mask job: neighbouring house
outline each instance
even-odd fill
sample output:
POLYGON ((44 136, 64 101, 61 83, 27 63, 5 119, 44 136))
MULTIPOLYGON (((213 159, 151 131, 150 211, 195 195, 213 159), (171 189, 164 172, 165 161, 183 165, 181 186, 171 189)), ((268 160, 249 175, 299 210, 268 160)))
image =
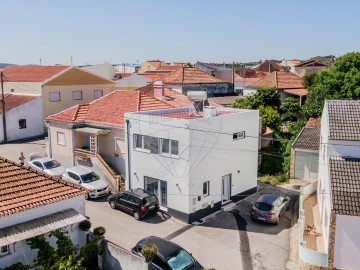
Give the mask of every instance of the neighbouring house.
POLYGON ((120 77, 118 80, 115 80, 116 84, 116 89, 130 90, 137 89, 137 88, 145 86, 152 82, 152 80, 144 76, 142 76, 136 73, 129 73, 127 74, 120 74, 121 79, 120 77))
POLYGON ((325 250, 328 254, 328 265, 329 269, 358 269, 360 264, 360 236, 359 232, 360 224, 360 115, 360 101, 340 100, 325 101, 321 122, 320 148, 319 167, 317 193, 317 199, 320 211, 322 234, 324 241, 325 250))
MULTIPOLYGON (((12 141, 26 138, 35 137, 43 134, 43 122, 41 106, 42 104, 41 96, 34 95, 12 94, 8 93, 4 95, 5 107, 5 126, 7 141, 12 141)), ((0 109, 0 143, 4 141, 4 126, 2 112, 0 109)))
POLYGON ((105 78, 109 80, 113 80, 116 75, 117 71, 117 69, 112 65, 108 63, 104 63, 104 64, 91 65, 87 65, 80 68, 98 76, 105 78))
POLYGON ((309 120, 299 134, 292 145, 291 154, 291 161, 290 178, 300 179, 317 180, 318 176, 319 157, 320 137, 321 118, 310 118, 309 120))
POLYGON ((206 63, 201 62, 197 62, 195 65, 195 67, 211 76, 218 78, 224 81, 230 82, 232 83, 234 79, 234 73, 235 73, 233 69, 223 66, 206 63))
POLYGON ((237 74, 235 74, 234 81, 234 88, 235 92, 240 94, 241 95, 246 96, 250 95, 253 91, 253 90, 244 89, 245 87, 246 86, 253 83, 258 81, 262 78, 266 76, 265 74, 261 75, 257 77, 244 77, 240 76, 237 74))
MULTIPOLYGON (((0 157, 0 268, 7 267, 19 262, 25 264, 33 263, 33 261, 36 257, 37 251, 30 248, 26 243, 26 239, 41 235, 47 236, 52 231, 58 229, 66 229, 75 247, 82 247, 86 242, 86 232, 79 230, 79 222, 86 220, 85 213, 85 194, 87 190, 77 185, 68 182, 36 171, 27 166, 22 166, 16 163, 0 157)), ((54 241, 49 241, 54 245, 54 241)))
POLYGON ((42 110, 44 118, 80 103, 90 102, 109 93, 114 90, 115 82, 93 74, 85 70, 72 66, 11 66, 3 69, 4 78, 5 78, 4 86, 5 92, 42 95, 42 110))
POLYGON ((303 87, 302 78, 290 72, 284 71, 274 71, 265 77, 251 84, 245 86, 244 91, 247 91, 247 93, 255 93, 257 89, 268 88, 276 88, 280 93, 280 97, 282 101, 289 96, 298 97, 300 102, 300 105, 304 104, 304 101, 307 94, 307 89, 303 87))
POLYGON ((272 60, 265 60, 264 62, 260 62, 259 64, 252 67, 251 68, 251 69, 256 71, 256 73, 261 72, 265 72, 263 73, 269 74, 276 71, 280 71, 281 70, 281 66, 274 61, 272 60))
POLYGON ((302 77, 306 74, 311 73, 315 73, 327 68, 327 65, 321 62, 314 60, 308 60, 310 61, 303 62, 291 67, 290 71, 299 76, 302 77))
POLYGON ((46 120, 48 128, 49 140, 49 156, 57 160, 66 167, 77 165, 87 166, 109 181, 113 189, 120 190, 123 186, 123 180, 120 175, 125 176, 126 154, 124 122, 124 113, 129 112, 146 111, 151 110, 172 108, 172 106, 164 102, 151 97, 137 90, 127 91, 122 91, 118 90, 94 101, 89 103, 77 105, 61 112, 48 117, 46 120))
POLYGON ((188 91, 205 91, 211 95, 216 95, 233 94, 233 85, 228 82, 214 77, 194 67, 183 67, 158 79, 164 82, 165 86, 185 95, 186 96, 188 91))
POLYGON ((185 65, 183 63, 179 63, 175 62, 171 64, 165 63, 164 61, 156 60, 152 60, 150 61, 146 61, 143 63, 142 63, 138 73, 142 73, 154 71, 160 71, 171 72, 180 68, 185 65))
POLYGON ((258 151, 259 143, 259 116, 258 111, 207 106, 202 111, 191 108, 177 108, 129 113, 125 113, 126 131, 126 144, 128 151, 128 160, 126 188, 144 188, 156 194, 159 198, 161 208, 176 218, 188 223, 201 222, 201 218, 221 209, 224 204, 241 199, 243 194, 248 194, 256 190, 257 182, 258 151))
POLYGON ((121 64, 117 64, 113 65, 116 70, 116 73, 133 73, 137 72, 140 68, 139 64, 134 64, 125 63, 121 64))
POLYGON ((291 67, 293 67, 299 64, 301 64, 301 61, 299 60, 291 59, 293 60, 283 59, 278 65, 282 67, 286 67, 290 68, 291 71, 291 67))

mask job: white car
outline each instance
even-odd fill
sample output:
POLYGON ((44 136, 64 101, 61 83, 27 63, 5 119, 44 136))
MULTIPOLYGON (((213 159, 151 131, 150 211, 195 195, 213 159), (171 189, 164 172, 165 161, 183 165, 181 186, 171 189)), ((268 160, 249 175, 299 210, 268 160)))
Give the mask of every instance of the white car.
POLYGON ((75 166, 66 169, 62 176, 63 179, 73 183, 77 184, 86 188, 91 191, 86 195, 86 199, 92 198, 96 198, 107 195, 109 192, 108 184, 106 180, 102 179, 94 172, 84 167, 80 166, 75 166))
POLYGON ((44 158, 36 158, 31 160, 26 164, 29 166, 34 169, 38 171, 43 172, 52 176, 59 177, 61 177, 65 170, 65 167, 55 160, 47 157, 42 157, 44 158))

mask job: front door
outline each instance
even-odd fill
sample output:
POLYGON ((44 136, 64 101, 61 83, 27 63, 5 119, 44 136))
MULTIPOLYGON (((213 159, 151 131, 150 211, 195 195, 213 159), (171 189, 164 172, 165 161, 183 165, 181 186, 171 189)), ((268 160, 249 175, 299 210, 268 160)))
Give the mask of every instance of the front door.
POLYGON ((229 174, 222 177, 222 203, 224 203, 230 200, 231 194, 231 174, 229 174))
POLYGON ((162 180, 160 180, 145 176, 145 189, 153 193, 157 196, 159 200, 160 206, 163 210, 167 211, 167 182, 162 180))

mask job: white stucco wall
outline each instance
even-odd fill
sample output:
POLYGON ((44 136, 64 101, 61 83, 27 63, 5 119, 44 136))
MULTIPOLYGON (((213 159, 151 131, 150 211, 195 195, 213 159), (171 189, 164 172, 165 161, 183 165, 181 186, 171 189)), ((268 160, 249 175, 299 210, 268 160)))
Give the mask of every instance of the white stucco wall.
POLYGON ((211 204, 221 201, 222 176, 232 174, 231 196, 255 187, 257 182, 258 132, 259 115, 258 111, 238 110, 237 113, 227 114, 210 118, 188 119, 171 118, 155 115, 150 115, 134 113, 124 115, 130 122, 130 146, 131 188, 137 187, 144 188, 144 176, 147 176, 167 181, 168 193, 168 207, 186 213, 192 213, 203 208, 205 204, 211 204), (179 140, 179 157, 167 157, 134 149, 133 142, 133 134, 139 134, 175 140, 179 140), (246 131, 246 139, 233 140, 233 132, 246 131), (203 185, 204 181, 210 181, 210 196, 203 196, 203 185), (197 200, 199 195, 201 199, 197 200))
POLYGON ((86 66, 81 68, 91 73, 102 77, 107 79, 112 80, 114 77, 116 72, 116 68, 112 66, 112 65, 108 63, 103 63, 105 64, 101 64, 86 66))
POLYGON ((243 96, 248 96, 256 93, 256 89, 246 88, 243 90, 243 96))
POLYGON ((5 93, 24 94, 30 94, 41 95, 41 88, 42 82, 4 82, 4 91, 5 93))
POLYGON ((360 225, 360 216, 353 216, 337 215, 336 220, 335 242, 334 259, 334 267, 338 269, 359 269, 360 263, 360 235, 359 231, 360 225))
POLYGON ((137 88, 145 86, 151 82, 151 80, 147 78, 140 76, 136 74, 131 74, 133 75, 115 81, 116 83, 116 87, 119 88, 137 88))
MULTIPOLYGON (((40 95, 34 99, 20 105, 10 110, 5 113, 6 117, 6 121, 7 137, 8 141, 12 141, 41 135, 43 132, 42 107, 42 101, 40 95), (19 119, 26 119, 26 128, 19 129, 19 119)), ((0 120, 0 142, 4 140, 2 117, 1 115, 0 120)))

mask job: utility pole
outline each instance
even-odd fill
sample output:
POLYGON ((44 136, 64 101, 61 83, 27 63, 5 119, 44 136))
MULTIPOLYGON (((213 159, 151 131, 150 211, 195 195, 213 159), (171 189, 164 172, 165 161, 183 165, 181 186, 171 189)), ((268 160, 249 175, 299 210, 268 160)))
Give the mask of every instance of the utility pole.
POLYGON ((5 100, 3 84, 4 79, 3 74, 3 72, 0 72, 1 87, 2 95, 2 101, 1 99, 2 106, 2 110, 3 134, 4 139, 3 142, 6 143, 7 143, 7 135, 6 124, 5 107, 5 100))

